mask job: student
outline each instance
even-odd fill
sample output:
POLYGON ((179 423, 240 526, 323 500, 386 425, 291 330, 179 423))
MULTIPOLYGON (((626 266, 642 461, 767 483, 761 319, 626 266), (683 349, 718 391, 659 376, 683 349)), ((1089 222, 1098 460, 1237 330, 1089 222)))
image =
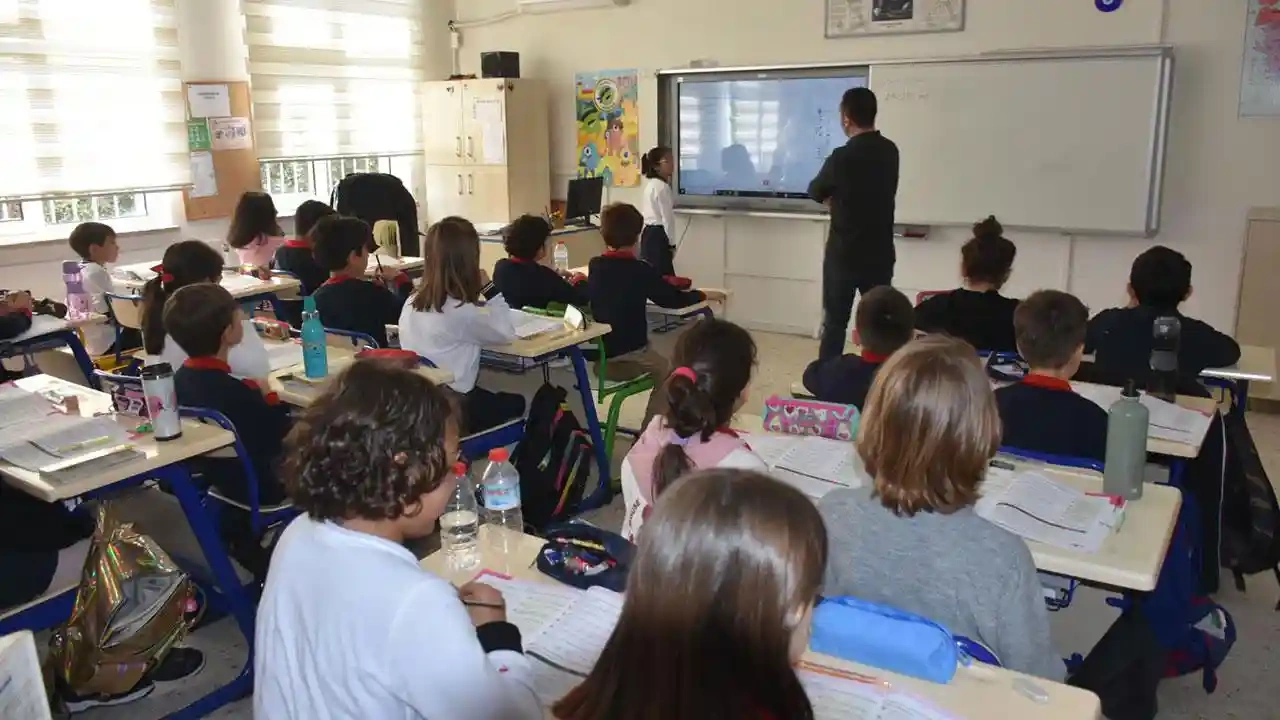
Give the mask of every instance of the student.
POLYGON ((1013 314, 1019 300, 1000 295, 1000 290, 1010 277, 1017 247, 1002 235, 1003 228, 993 215, 973 225, 973 237, 962 246, 961 270, 965 285, 961 288, 928 298, 915 309, 916 328, 927 333, 944 333, 966 341, 980 350, 1015 352, 1016 344, 1013 328, 1013 314))
POLYGON ((543 717, 517 627, 507 621, 501 593, 487 585, 471 582, 455 590, 448 581, 423 570, 404 542, 430 535, 454 491, 453 461, 458 451, 457 416, 444 394, 420 374, 376 361, 357 361, 306 411, 290 437, 285 477, 294 505, 305 513, 286 528, 277 545, 256 620, 254 716, 286 720, 328 717, 393 718, 448 718, 452 720, 536 719, 543 717))
MULTIPOLYGON (((589 262, 588 293, 595 320, 612 326, 611 332, 604 337, 606 380, 627 381, 647 372, 658 385, 665 380, 668 369, 667 360, 648 346, 647 300, 663 307, 676 308, 689 306, 710 299, 723 300, 722 292, 682 291, 665 281, 657 269, 635 257, 635 247, 644 228, 644 218, 636 208, 628 204, 616 203, 605 208, 601 216, 601 234, 609 250, 589 262)), ((652 392, 643 418, 645 427, 661 407, 661 393, 652 392)))
POLYGON ((585 307, 588 301, 586 294, 585 278, 580 276, 573 282, 554 269, 542 264, 551 228, 543 218, 531 215, 523 215, 515 220, 504 232, 504 246, 509 258, 499 260, 494 267, 493 282, 511 307, 547 308, 552 303, 585 307))
POLYGON ((625 507, 621 535, 634 542, 658 495, 679 477, 693 470, 720 467, 755 469, 767 472, 767 466, 729 426, 734 414, 746 401, 757 352, 754 340, 746 330, 728 321, 715 319, 696 323, 678 339, 673 358, 676 368, 655 393, 665 393, 665 413, 650 421, 623 461, 621 484, 625 507))
MULTIPOLYGON (((164 326, 164 310, 168 299, 179 289, 197 283, 218 284, 223 272, 223 257, 203 241, 187 240, 175 243, 166 249, 161 266, 154 268, 158 274, 144 286, 142 293, 142 339, 147 363, 164 362, 176 370, 187 360, 188 354, 178 342, 171 342, 164 326)), ((243 340, 231 348, 227 360, 232 374, 242 378, 265 378, 270 372, 270 364, 265 344, 250 319, 242 317, 243 340)))
POLYGON ((1104 310, 1089 322, 1085 343, 1085 352, 1095 352, 1094 372, 1104 381, 1119 385, 1132 378, 1144 387, 1149 377, 1153 322, 1160 316, 1177 317, 1182 328, 1178 350, 1179 393, 1208 396, 1196 378, 1206 369, 1233 365, 1239 361, 1241 350, 1235 340, 1204 322, 1181 314, 1177 308, 1192 294, 1192 265, 1182 254, 1164 246, 1155 246, 1139 255, 1132 265, 1128 288, 1130 303, 1128 307, 1104 310))
POLYGON ((1031 368, 1021 382, 998 389, 995 394, 1003 426, 1003 444, 1008 447, 1068 457, 1105 461, 1108 413, 1095 403, 1073 392, 1069 380, 1079 368, 1083 354, 1088 310, 1074 295, 1054 290, 1040 290, 1021 302, 1013 317, 1019 353, 1031 368))
POLYGON ((480 242, 475 227, 464 218, 447 217, 431 226, 426 235, 425 271, 420 288, 402 310, 399 321, 401 346, 414 352, 453 374, 455 380, 448 386, 464 397, 463 430, 468 435, 499 425, 524 415, 526 398, 517 394, 489 391, 477 385, 481 347, 509 343, 517 338, 508 303, 479 266, 480 242))
POLYGON ((367 271, 372 235, 369 225, 358 218, 333 215, 320 219, 310 233, 315 260, 319 266, 330 273, 329 279, 313 292, 320 318, 324 327, 362 333, 370 336, 379 347, 387 347, 386 325, 396 323, 407 298, 412 292, 412 282, 405 273, 386 267, 374 282, 364 279, 367 271))
POLYGON ((314 200, 307 200, 300 205, 295 212, 295 237, 287 240, 275 251, 274 260, 276 269, 290 273, 302 283, 302 295, 310 295, 328 279, 329 273, 316 262, 313 253, 313 245, 310 235, 312 229, 322 218, 335 215, 335 211, 325 203, 314 200))
POLYGON ((262 192, 246 192, 241 195, 234 212, 227 237, 227 244, 236 250, 241 264, 265 269, 269 266, 276 251, 285 241, 284 234, 278 222, 278 213, 270 195, 262 192))
POLYGON ((855 405, 861 410, 868 391, 879 368, 898 349, 911 340, 914 334, 914 310, 909 300, 899 291, 890 286, 880 286, 866 292, 857 307, 854 326, 863 346, 860 355, 849 354, 825 360, 820 358, 810 363, 804 372, 803 381, 805 388, 821 401, 855 405))
MULTIPOLYGON (((118 260, 119 248, 115 231, 108 225, 96 222, 86 222, 78 225, 71 233, 68 240, 70 247, 81 259, 81 277, 84 291, 90 296, 90 311, 106 315, 110 313, 108 300, 105 294, 116 292, 108 265, 118 260)), ((86 351, 93 357, 114 353, 116 339, 115 328, 109 324, 86 325, 81 330, 86 351)), ((134 329, 122 329, 120 336, 121 350, 136 349, 141 341, 134 329)))
POLYGON ((913 340, 892 356, 878 374, 869 394, 856 442, 869 481, 859 489, 838 489, 824 496, 817 506, 831 534, 831 555, 823 586, 825 595, 850 595, 922 615, 993 650, 1005 668, 1061 681, 1066 668, 1051 646, 1048 620, 1034 563, 1024 540, 980 518, 973 509, 988 465, 1000 445, 1001 425, 991 386, 972 346, 944 335, 913 340))
POLYGON ((673 196, 670 183, 674 168, 674 158, 671 148, 659 146, 651 149, 641 159, 642 173, 645 177, 641 207, 644 225, 641 237, 640 257, 658 271, 661 276, 675 276, 674 261, 676 230, 673 196))
POLYGON ((827 559, 827 531, 812 502, 798 491, 761 473, 723 469, 698 472, 679 481, 663 494, 642 535, 632 566, 620 619, 594 667, 586 679, 552 707, 553 716, 562 720, 709 720, 813 720, 814 711, 794 669, 807 647, 811 616, 827 559))
POLYGON ((0 340, 9 340, 27 331, 32 326, 33 306, 33 300, 28 292, 6 292, 0 299, 0 340))

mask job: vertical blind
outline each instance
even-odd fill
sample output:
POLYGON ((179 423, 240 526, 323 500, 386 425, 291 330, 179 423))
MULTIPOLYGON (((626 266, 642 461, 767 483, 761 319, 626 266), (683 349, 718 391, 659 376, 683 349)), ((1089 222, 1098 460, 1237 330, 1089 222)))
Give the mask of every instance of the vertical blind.
POLYGON ((61 193, 91 194, 125 190, 174 189, 189 182, 183 93, 178 48, 174 0, 0 0, 0 197, 33 199, 61 193))
POLYGON ((422 0, 243 0, 257 148, 261 158, 409 153, 421 149, 420 90, 424 77, 423 63, 422 0))

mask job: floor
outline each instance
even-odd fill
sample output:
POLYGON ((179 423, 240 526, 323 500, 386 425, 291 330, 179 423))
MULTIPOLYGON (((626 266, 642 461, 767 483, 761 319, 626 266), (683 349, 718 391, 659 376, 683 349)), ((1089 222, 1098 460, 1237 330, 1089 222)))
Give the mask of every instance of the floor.
MULTIPOLYGON (((1280 718, 1274 681, 1280 666, 1280 614, 1274 610, 1280 589, 1272 577, 1260 575, 1250 581, 1248 593, 1240 593, 1227 581, 1217 599, 1234 615, 1240 638, 1220 672, 1218 690, 1212 697, 1203 693, 1198 675, 1165 681, 1160 689, 1161 720, 1280 718)), ((208 667, 193 682, 159 688, 152 696, 131 705, 95 711, 81 716, 90 720, 136 720, 159 717, 178 708, 236 675, 247 649, 231 621, 223 619, 192 635, 189 643, 208 652, 208 667)), ((787 394, 790 383, 800 375, 806 363, 816 355, 816 342, 807 338, 767 333, 754 333, 759 349, 759 366, 747 408, 757 408, 772 394, 787 394)), ((1083 587, 1071 608, 1051 616, 1054 639, 1060 653, 1088 652, 1117 614, 1104 603, 1105 593, 1083 587)), ((1280 416, 1251 413, 1248 421, 1272 482, 1280 478, 1280 416)), ((161 515, 174 517, 174 508, 152 508, 157 498, 134 498, 133 514, 151 519, 161 515)), ((530 389, 540 378, 514 378, 486 374, 482 381, 496 387, 530 389)), ((620 502, 592 513, 591 520, 615 530, 621 521, 620 502)), ((180 535, 186 528, 144 527, 168 547, 190 543, 190 538, 158 536, 180 535)), ((223 709, 210 717, 226 719, 253 717, 248 698, 223 709)), ((637 423, 645 397, 631 398, 623 414, 623 426, 637 423)), ((655 337, 659 349, 668 352, 677 332, 655 337)), ((568 387, 568 369, 556 369, 552 380, 568 387)), ((615 468, 629 444, 619 441, 614 462, 615 468)))

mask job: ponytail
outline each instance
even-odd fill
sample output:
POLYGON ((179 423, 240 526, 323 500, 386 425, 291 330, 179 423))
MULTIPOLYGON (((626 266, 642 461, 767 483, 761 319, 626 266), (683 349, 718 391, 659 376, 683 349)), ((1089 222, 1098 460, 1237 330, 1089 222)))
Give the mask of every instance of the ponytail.
POLYGON ((716 408, 708 391, 699 387, 699 376, 690 367, 678 367, 669 377, 663 387, 666 397, 667 410, 664 418, 667 430, 675 435, 662 449, 655 460, 653 475, 653 495, 655 499, 673 482, 692 468, 692 463, 683 447, 689 442, 704 442, 710 439, 719 426, 716 408))
POLYGON ((163 309, 169 294, 164 288, 162 274, 159 274, 144 285, 143 292, 141 326, 141 330, 145 352, 150 355, 159 355, 163 352, 165 341, 165 332, 163 326, 163 309))
POLYGON ((641 169, 643 177, 650 178, 663 179, 659 173, 658 168, 663 158, 669 156, 672 152, 669 147, 661 146, 656 146, 650 150, 641 157, 641 169))
POLYGON ((171 245, 166 251, 161 265, 152 269, 158 274, 144 285, 143 291, 141 327, 145 352, 150 355, 162 354, 165 344, 165 331, 163 323, 164 306, 170 295, 183 286, 203 282, 217 282, 222 273, 224 261, 222 255, 200 240, 186 240, 171 245))

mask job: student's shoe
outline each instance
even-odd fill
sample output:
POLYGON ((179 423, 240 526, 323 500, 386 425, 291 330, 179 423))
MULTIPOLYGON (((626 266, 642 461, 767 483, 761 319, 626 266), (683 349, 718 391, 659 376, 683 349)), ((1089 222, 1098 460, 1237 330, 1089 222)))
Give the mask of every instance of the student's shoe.
POLYGON ((205 665, 205 656, 203 652, 195 648, 181 647, 173 647, 161 663, 147 674, 147 679, 156 682, 175 682, 189 678, 200 672, 205 665))
POLYGON ((133 688, 126 692, 113 695, 79 695, 63 689, 58 696, 66 712, 73 714, 97 707, 104 707, 120 705, 130 703, 145 697, 155 690, 155 684, 150 680, 145 678, 133 688))

